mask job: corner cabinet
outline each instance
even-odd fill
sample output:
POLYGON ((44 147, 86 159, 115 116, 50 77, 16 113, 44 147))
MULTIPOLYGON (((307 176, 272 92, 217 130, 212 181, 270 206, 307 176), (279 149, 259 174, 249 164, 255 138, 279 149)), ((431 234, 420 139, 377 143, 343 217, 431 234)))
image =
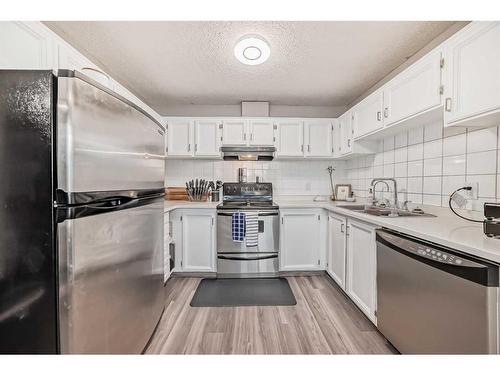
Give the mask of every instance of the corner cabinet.
POLYGON ((329 213, 328 220, 328 237, 327 260, 327 266, 326 268, 327 272, 340 287, 345 291, 346 259, 346 237, 347 219, 344 217, 333 213, 329 213))
POLYGON ((192 272, 197 273, 216 272, 216 251, 215 210, 211 209, 187 209, 183 210, 176 210, 171 213, 173 243, 175 244, 175 272, 192 272))
POLYGON ((376 324, 376 252, 375 227, 359 221, 349 219, 346 226, 347 243, 346 292, 353 301, 365 314, 372 322, 376 324))
POLYGON ((445 126, 480 127, 497 126, 500 120, 500 21, 490 22, 473 22, 460 31, 446 42, 445 55, 445 69, 446 73, 445 90, 445 126))
POLYGON ((339 117, 337 123, 333 127, 333 146, 334 150, 333 154, 335 159, 347 159, 358 155, 371 154, 375 153, 377 148, 376 146, 376 142, 367 140, 354 141, 354 136, 353 125, 355 117, 354 111, 350 110, 339 117))
POLYGON ((324 269, 324 255, 325 241, 321 240, 326 237, 326 231, 322 224, 326 222, 323 211, 311 209, 285 209, 280 212, 281 217, 280 240, 280 271, 296 271, 319 270, 324 269))

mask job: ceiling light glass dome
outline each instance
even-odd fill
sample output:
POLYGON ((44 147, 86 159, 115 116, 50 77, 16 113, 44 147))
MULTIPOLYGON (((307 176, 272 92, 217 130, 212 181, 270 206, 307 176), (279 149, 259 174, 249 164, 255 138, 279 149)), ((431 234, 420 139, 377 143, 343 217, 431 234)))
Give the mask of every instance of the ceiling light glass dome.
POLYGON ((269 58, 270 54, 270 48, 268 43, 262 38, 258 36, 246 36, 241 39, 237 43, 234 48, 234 54, 237 59, 242 63, 248 65, 258 65, 263 63, 269 58))

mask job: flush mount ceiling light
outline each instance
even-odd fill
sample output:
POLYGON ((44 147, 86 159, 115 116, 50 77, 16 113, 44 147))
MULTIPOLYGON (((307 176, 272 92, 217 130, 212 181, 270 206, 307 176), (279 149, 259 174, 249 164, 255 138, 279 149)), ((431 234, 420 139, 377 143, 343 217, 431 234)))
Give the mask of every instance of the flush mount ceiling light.
POLYGON ((270 54, 270 48, 267 42, 262 38, 254 36, 245 36, 235 45, 234 50, 234 54, 237 59, 242 63, 248 65, 256 65, 261 64, 269 58, 270 54))

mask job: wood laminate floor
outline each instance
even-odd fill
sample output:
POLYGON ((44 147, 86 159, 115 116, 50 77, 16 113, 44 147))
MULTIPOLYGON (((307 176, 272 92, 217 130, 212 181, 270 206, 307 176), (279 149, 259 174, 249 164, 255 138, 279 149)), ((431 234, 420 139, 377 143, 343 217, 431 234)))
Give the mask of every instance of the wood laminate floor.
POLYGON ((166 285, 166 309, 146 352, 148 354, 388 354, 395 353, 394 349, 377 330, 373 325, 326 275, 287 277, 298 304, 293 306, 238 307, 210 307, 196 308, 189 305, 195 291, 201 278, 171 278, 166 285))

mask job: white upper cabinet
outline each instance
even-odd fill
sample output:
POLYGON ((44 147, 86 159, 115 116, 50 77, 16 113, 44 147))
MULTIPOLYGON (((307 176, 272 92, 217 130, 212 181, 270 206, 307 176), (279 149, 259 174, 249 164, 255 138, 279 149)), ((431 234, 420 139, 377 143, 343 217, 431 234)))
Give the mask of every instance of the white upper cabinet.
POLYGON ((221 122, 216 120, 206 119, 208 120, 194 120, 194 134, 195 138, 194 145, 194 155, 201 157, 220 157, 221 155, 220 149, 221 141, 221 130, 220 128, 221 122))
POLYGON ((268 119, 264 119, 262 120, 249 120, 248 124, 249 140, 247 144, 257 146, 274 146, 274 124, 272 120, 268 119))
POLYGON ((367 224, 349 219, 347 229, 347 269, 346 292, 364 313, 376 324, 375 310, 376 308, 376 251, 375 228, 367 224))
POLYGON ((333 158, 336 158, 340 157, 341 147, 340 123, 340 122, 341 121, 337 120, 333 122, 332 140, 333 150, 333 158))
POLYGON ((238 120, 223 120, 223 139, 222 144, 225 146, 239 146, 247 144, 247 121, 238 119, 238 120))
POLYGON ((303 121, 297 120, 277 120, 276 143, 276 149, 277 147, 276 156, 279 157, 304 157, 303 125, 303 121))
POLYGON ((304 132, 305 136, 304 141, 305 149, 304 153, 306 157, 331 157, 333 152, 332 140, 333 125, 331 120, 324 120, 320 119, 316 120, 306 120, 304 123, 304 132))
POLYGON ((496 126, 500 121, 500 22, 473 22, 446 42, 445 61, 446 80, 445 85, 445 118, 447 126, 456 122, 460 126, 477 126, 481 127, 496 126))
POLYGON ((53 39, 50 31, 38 22, 17 22, 5 21, 0 23, 0 69, 53 69, 54 64, 53 57, 53 39))
MULTIPOLYGON (((441 105, 441 61, 442 57, 441 48, 427 55, 404 71, 384 86, 383 95, 383 120, 385 126, 389 126, 407 118, 441 105)), ((376 121, 381 125, 382 121, 376 121)), ((377 110, 380 110, 377 103, 377 110)))
POLYGON ((344 155, 352 152, 352 113, 353 112, 349 111, 344 114, 338 119, 339 126, 340 142, 340 155, 344 155))
POLYGON ((173 119, 167 121, 167 155, 172 157, 185 157, 193 155, 192 139, 193 137, 193 121, 189 119, 173 119))
POLYGON ((352 110, 353 120, 352 127, 354 138, 358 138, 377 131, 383 128, 384 124, 383 119, 383 112, 384 108, 383 99, 383 93, 380 89, 373 93, 355 106, 352 110))
POLYGON ((346 250, 346 229, 347 223, 346 218, 330 212, 328 219, 329 226, 328 237, 329 239, 327 257, 327 272, 341 288, 345 290, 345 272, 346 250))

